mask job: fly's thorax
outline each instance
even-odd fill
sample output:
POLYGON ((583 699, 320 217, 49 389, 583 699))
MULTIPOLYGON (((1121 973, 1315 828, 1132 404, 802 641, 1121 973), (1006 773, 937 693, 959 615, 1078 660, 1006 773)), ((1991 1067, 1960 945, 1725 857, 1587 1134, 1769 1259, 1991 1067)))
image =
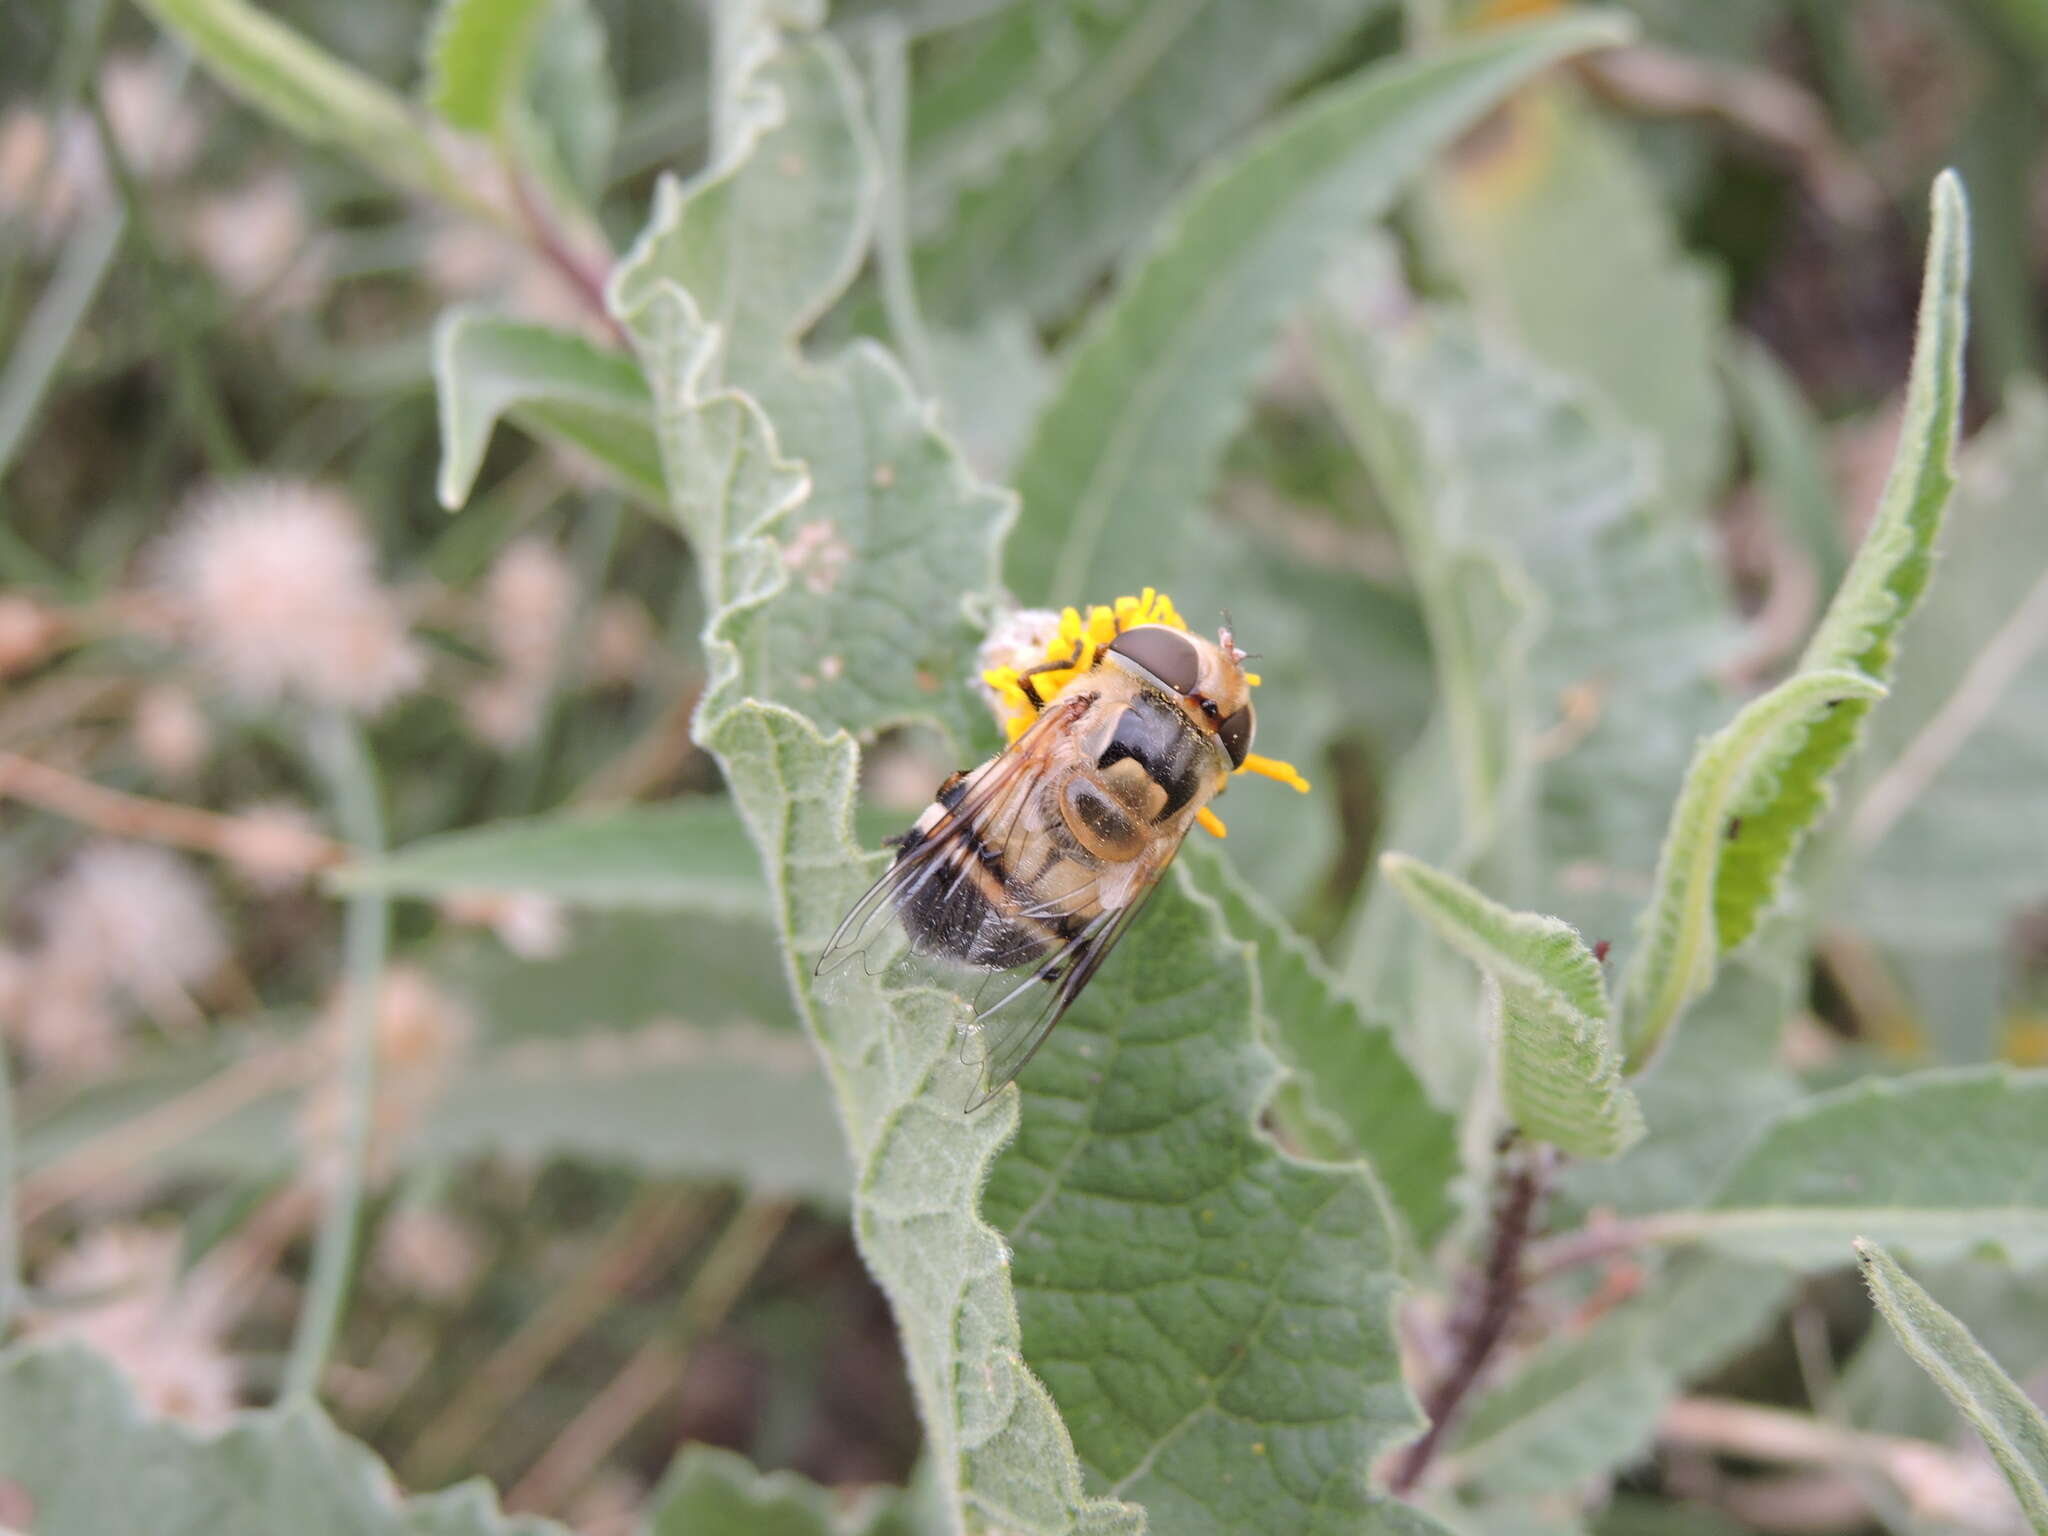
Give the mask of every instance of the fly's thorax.
POLYGON ((1127 676, 1108 685, 1079 736, 1079 760, 1062 791, 1061 816, 1071 834, 1095 856, 1117 862, 1133 858, 1159 837, 1180 835, 1193 812, 1213 796, 1230 774, 1228 760, 1214 737, 1191 719, 1176 697, 1147 682, 1127 676))

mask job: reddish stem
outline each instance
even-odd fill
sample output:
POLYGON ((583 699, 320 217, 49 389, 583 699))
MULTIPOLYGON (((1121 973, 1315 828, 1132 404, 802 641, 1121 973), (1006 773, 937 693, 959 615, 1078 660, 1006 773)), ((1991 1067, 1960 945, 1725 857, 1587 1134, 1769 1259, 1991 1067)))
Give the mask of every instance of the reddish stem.
POLYGON ((1504 1166, 1504 1188, 1494 1208, 1485 1263, 1452 1320, 1451 1333, 1457 1349, 1450 1368, 1427 1393, 1424 1404, 1429 1423, 1427 1431, 1400 1456, 1390 1479, 1390 1490, 1399 1496, 1410 1493, 1427 1470, 1518 1311, 1524 1288, 1523 1255, 1543 1195, 1550 1164, 1546 1148, 1531 1149, 1510 1172, 1504 1166))

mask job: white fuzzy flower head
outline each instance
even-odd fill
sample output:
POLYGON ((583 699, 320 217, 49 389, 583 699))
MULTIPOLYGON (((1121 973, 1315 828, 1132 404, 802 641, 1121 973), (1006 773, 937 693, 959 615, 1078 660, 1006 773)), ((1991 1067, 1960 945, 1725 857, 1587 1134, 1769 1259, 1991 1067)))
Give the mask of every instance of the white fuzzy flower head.
POLYGON ((289 693, 323 704, 370 714, 418 683, 424 667, 394 596, 376 582, 373 551, 353 506, 335 490, 294 481, 259 478, 218 486, 200 495, 161 551, 164 587, 200 659, 232 690, 251 702, 267 702, 289 693))
POLYGON ((99 982, 154 1012, 167 996, 181 995, 213 976, 227 957, 227 942, 209 890, 184 860, 166 850, 147 844, 101 841, 84 847, 43 893, 38 910, 41 941, 38 962, 44 976, 99 982))
POLYGON ((1061 614, 1053 609, 1019 609, 1004 614, 989 631, 978 651, 974 668, 976 684, 1000 722, 1007 712, 1002 699, 981 677, 987 671, 1010 667, 1023 671, 1037 665, 1045 656, 1047 646, 1060 634, 1061 614))
POLYGON ((111 1359, 129 1376, 142 1402, 155 1413, 208 1427, 224 1421, 236 1408, 238 1370, 221 1345, 224 1321, 216 1298, 197 1287, 180 1288, 178 1274, 179 1241, 176 1232, 136 1227, 98 1229, 44 1268, 42 1286, 71 1303, 48 1312, 33 1329, 45 1337, 76 1339, 111 1359))

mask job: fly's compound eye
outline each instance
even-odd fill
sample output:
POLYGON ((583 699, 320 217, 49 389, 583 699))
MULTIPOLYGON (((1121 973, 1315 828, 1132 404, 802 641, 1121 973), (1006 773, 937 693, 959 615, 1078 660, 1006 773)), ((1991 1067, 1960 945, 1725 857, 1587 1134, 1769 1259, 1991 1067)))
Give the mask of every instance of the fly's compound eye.
POLYGON ((1111 643, 1108 650, 1129 660, 1169 689, 1184 695, 1194 692, 1200 675, 1200 657, 1194 644, 1183 633, 1163 625, 1142 625, 1124 632, 1111 643))
POLYGON ((1218 728, 1217 734, 1229 757, 1234 768, 1241 768, 1250 751, 1255 729, 1254 711, 1250 704, 1246 704, 1242 709, 1222 722, 1218 728))

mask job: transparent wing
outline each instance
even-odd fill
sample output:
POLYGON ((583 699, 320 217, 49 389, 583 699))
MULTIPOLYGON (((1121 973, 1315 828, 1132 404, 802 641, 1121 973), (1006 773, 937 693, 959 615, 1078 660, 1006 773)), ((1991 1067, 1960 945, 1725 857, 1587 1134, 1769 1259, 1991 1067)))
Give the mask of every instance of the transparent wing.
MULTIPOLYGON (((1012 858, 1030 827, 1039 791, 1052 765, 1045 749, 1052 743, 1048 712, 974 780, 967 792, 920 842, 896 859, 849 911, 818 958, 813 974, 827 977, 859 956, 868 975, 880 976, 902 957, 908 942, 901 920, 902 908, 913 902, 949 902, 972 875, 981 848, 995 849, 1012 858)), ((921 957, 938 962, 940 981, 953 971, 980 977, 988 967, 951 967, 937 957, 921 957)))
POLYGON ((1156 886, 1163 864, 1125 906, 1102 911, 1068 944, 1027 975, 1011 983, 1006 975, 991 977, 978 994, 970 1038, 978 1048, 983 1072, 976 1092, 965 1107, 970 1113, 988 1102, 1023 1070, 1130 926, 1156 886))
POLYGON ((1056 712, 1049 708, 1025 735, 975 777, 960 800, 855 903, 827 944, 814 969, 829 990, 844 984, 836 978, 859 974, 880 979, 889 991, 931 987, 953 995, 962 1032, 961 1058, 984 1070, 969 1109, 978 1108, 1016 1075, 1089 980, 1157 879, 1157 870, 1141 886, 1120 890, 1118 907, 1098 910, 1099 880, 1084 881, 1056 896, 997 911, 962 887, 977 879, 975 865, 988 855, 1012 874, 1021 871, 1040 843, 1041 791, 1055 764, 1056 712), (912 946, 902 913, 911 905, 928 910, 958 910, 975 931, 955 927, 947 936, 949 947, 977 957, 972 962, 912 946), (1018 915, 1067 929, 1055 943, 1009 944, 1001 935, 1018 915))

